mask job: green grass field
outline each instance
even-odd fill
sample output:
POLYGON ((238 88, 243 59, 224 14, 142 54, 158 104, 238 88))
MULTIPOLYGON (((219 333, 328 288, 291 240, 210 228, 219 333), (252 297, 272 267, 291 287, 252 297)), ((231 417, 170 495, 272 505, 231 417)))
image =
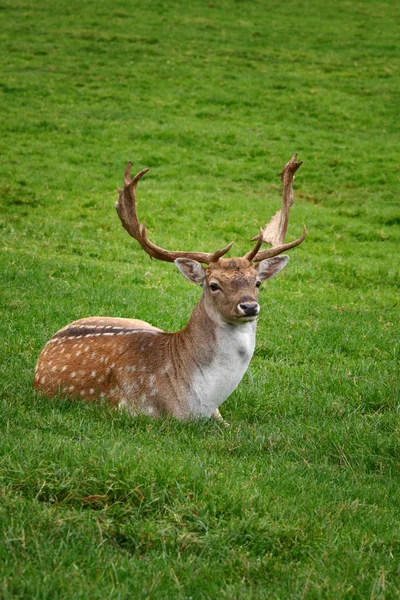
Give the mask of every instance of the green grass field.
POLYGON ((182 0, 70 2, 3 0, 0 4, 0 81, 1 305, 0 309, 1 495, 0 598, 11 599, 315 599, 400 599, 400 401, 398 369, 399 345, 399 72, 398 29, 400 5, 388 0, 345 0, 278 3, 272 0, 182 0), (211 251, 235 239, 234 255, 251 249, 250 239, 281 204, 280 170, 296 150, 304 163, 297 175, 288 240, 299 236, 304 222, 310 233, 302 246, 292 251, 288 268, 263 288, 256 354, 239 388, 220 408, 231 428, 204 421, 184 423, 127 417, 104 406, 44 399, 33 393, 33 373, 38 354, 53 333, 72 320, 91 315, 138 317, 171 332, 183 327, 200 295, 170 264, 151 261, 121 227, 114 206, 127 159, 133 160, 133 170, 151 167, 138 189, 139 216, 146 217, 152 239, 164 247, 211 251))

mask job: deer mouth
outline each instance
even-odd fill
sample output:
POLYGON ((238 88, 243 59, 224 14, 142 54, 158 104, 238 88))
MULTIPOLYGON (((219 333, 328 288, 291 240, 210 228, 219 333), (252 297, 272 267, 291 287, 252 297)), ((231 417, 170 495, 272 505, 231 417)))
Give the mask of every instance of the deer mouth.
POLYGON ((235 322, 238 323, 243 323, 252 322, 257 320, 259 315, 257 314, 253 314, 255 315, 239 315, 235 317, 235 322))

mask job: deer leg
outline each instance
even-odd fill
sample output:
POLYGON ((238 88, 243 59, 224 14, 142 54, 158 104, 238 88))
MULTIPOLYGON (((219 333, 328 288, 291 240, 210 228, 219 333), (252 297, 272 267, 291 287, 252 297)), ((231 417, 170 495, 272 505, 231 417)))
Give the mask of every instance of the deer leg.
POLYGON ((217 422, 225 427, 229 427, 230 425, 222 416, 218 408, 211 414, 211 418, 215 420, 217 422))

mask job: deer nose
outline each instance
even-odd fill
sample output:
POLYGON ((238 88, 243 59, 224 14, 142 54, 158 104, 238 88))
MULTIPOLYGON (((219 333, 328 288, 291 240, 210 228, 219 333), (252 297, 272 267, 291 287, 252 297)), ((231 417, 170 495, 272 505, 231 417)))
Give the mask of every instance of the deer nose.
POLYGON ((260 309, 259 304, 255 301, 253 300, 249 301, 242 301, 239 305, 239 311, 245 316, 254 316, 258 315, 260 309))

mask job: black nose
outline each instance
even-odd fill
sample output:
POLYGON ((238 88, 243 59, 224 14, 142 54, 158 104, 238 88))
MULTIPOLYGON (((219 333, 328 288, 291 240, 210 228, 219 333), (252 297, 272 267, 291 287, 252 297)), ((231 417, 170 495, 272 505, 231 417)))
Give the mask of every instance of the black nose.
POLYGON ((254 316, 258 314, 259 312, 259 305, 257 302, 253 301, 247 301, 249 302, 244 302, 239 304, 239 307, 244 314, 244 315, 249 316, 254 316))

